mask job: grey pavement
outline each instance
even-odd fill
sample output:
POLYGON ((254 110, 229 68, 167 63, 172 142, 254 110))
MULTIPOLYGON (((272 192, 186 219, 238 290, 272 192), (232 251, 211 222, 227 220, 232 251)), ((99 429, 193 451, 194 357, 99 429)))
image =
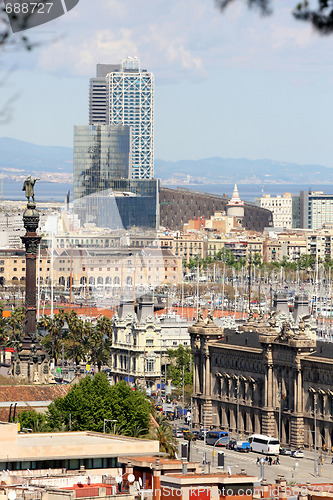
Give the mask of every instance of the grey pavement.
MULTIPOLYGON (((280 461, 280 465, 264 465, 264 477, 270 482, 274 482, 278 475, 284 475, 289 485, 295 482, 300 483, 310 482, 312 483, 329 482, 333 481, 333 464, 331 464, 331 456, 324 456, 324 464, 318 464, 318 473, 317 478, 314 473, 314 457, 312 452, 304 451, 304 458, 297 459, 287 456, 279 456, 280 461)), ((242 453, 220 447, 214 450, 212 446, 206 445, 206 459, 210 464, 210 468, 211 472, 216 472, 222 469, 217 469, 217 453, 223 451, 225 456, 225 463, 224 470, 227 471, 228 466, 232 473, 238 473, 243 469, 250 475, 261 477, 261 467, 257 465, 257 457, 262 458, 264 455, 251 452, 247 453, 242 453)), ((191 461, 203 463, 204 443, 200 439, 191 443, 191 461)), ((206 465, 205 471, 208 472, 209 466, 206 465)), ((188 442, 181 439, 180 443, 188 442)))

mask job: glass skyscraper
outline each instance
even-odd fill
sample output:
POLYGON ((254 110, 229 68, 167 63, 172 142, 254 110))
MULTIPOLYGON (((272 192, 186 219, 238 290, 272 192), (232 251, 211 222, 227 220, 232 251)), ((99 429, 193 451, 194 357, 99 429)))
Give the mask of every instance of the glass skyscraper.
POLYGON ((103 123, 105 113, 105 124, 114 125, 130 125, 132 130, 132 179, 153 179, 154 173, 154 78, 152 73, 140 68, 139 58, 128 58, 123 60, 120 65, 113 65, 101 64, 97 65, 97 77, 90 80, 90 101, 89 116, 90 124, 103 123))
POLYGON ((131 132, 130 127, 126 126, 90 125, 76 125, 74 128, 74 200, 102 191, 111 187, 112 183, 115 179, 127 179, 131 177, 131 132))

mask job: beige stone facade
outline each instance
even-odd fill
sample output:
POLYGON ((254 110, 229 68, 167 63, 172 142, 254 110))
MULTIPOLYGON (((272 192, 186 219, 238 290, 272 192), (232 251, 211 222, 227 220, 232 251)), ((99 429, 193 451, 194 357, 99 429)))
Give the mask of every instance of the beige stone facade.
POLYGON ((162 248, 168 248, 173 251, 176 256, 187 262, 191 259, 198 257, 202 260, 207 254, 207 250, 206 237, 201 234, 189 233, 182 233, 178 232, 172 236, 168 235, 160 235, 159 240, 162 248))
POLYGON ((113 380, 114 384, 120 380, 124 379, 132 384, 138 384, 145 388, 156 388, 156 384, 161 381, 162 347, 162 338, 161 327, 154 316, 152 298, 143 297, 139 299, 137 314, 133 307, 133 300, 123 300, 120 306, 119 313, 114 316, 113 321, 114 326, 112 336, 112 355, 110 365, 113 380))
POLYGON ((0 464, 1 470, 19 470, 23 468, 34 469, 74 468, 79 469, 81 465, 80 460, 92 460, 92 467, 86 468, 108 468, 107 460, 114 458, 114 468, 118 457, 145 454, 159 454, 159 441, 148 440, 90 432, 75 432, 31 434, 18 434, 18 424, 11 424, 4 422, 0 422, 0 464), (14 469, 12 465, 19 462, 14 469), (76 461, 70 465, 70 460, 76 461), (103 458, 106 462, 103 466, 103 458), (67 466, 63 465, 66 460, 67 466))
POLYGON ((295 309, 293 318, 287 310, 287 300, 280 300, 285 310, 277 313, 269 320, 251 318, 238 332, 218 328, 212 323, 199 322, 189 329, 194 360, 194 423, 203 425, 206 413, 206 424, 229 430, 230 434, 247 436, 253 433, 261 433, 279 437, 283 445, 314 447, 314 432, 316 432, 318 448, 325 446, 330 450, 333 444, 333 345, 314 340, 314 328, 307 318, 307 303, 303 296, 295 301, 295 309))
MULTIPOLYGON (((181 282, 181 269, 182 265, 181 258, 174 255, 169 249, 148 248, 134 252, 128 249, 124 250, 74 248, 73 250, 67 250, 55 249, 53 259, 53 283, 69 289, 70 277, 72 275, 72 286, 81 288, 87 284, 93 289, 104 291, 120 290, 128 288, 168 284, 176 284, 181 282)), ((24 285, 26 271, 24 250, 12 249, 10 250, 0 250, 0 284, 7 285, 24 285)), ((37 277, 42 285, 51 283, 51 256, 50 251, 42 250, 40 256, 37 277)))

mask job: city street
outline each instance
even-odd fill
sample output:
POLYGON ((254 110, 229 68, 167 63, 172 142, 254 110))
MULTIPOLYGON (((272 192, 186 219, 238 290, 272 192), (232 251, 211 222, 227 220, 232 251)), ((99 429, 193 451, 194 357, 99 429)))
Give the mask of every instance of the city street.
MULTIPOLYGON (((287 456, 279 456, 280 461, 280 465, 264 465, 264 477, 269 481, 274 481, 278 475, 284 475, 288 483, 298 482, 328 482, 333 480, 333 464, 331 464, 331 456, 324 457, 324 465, 318 465, 318 476, 314 477, 314 466, 313 453, 308 451, 304 451, 304 458, 297 459, 287 456)), ((232 473, 240 473, 241 469, 245 469, 246 473, 257 476, 259 479, 261 476, 261 467, 256 464, 257 458, 261 458, 265 456, 254 452, 247 453, 241 453, 223 448, 215 449, 215 457, 213 457, 214 450, 212 446, 206 446, 206 452, 207 462, 211 463, 210 471, 215 472, 222 469, 217 469, 217 453, 223 451, 225 456, 225 463, 224 470, 227 471, 229 466, 232 473)), ((201 439, 191 443, 191 461, 203 463, 204 442, 201 439)), ((179 443, 187 443, 187 441, 180 439, 179 443)), ((208 464, 205 471, 208 472, 208 464)))

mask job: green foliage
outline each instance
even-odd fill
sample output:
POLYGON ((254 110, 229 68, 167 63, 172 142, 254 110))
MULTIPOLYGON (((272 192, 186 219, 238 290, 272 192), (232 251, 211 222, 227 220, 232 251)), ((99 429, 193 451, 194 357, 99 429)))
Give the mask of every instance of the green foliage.
MULTIPOLYGON (((316 30, 321 34, 328 35, 333 32, 333 4, 332 0, 319 0, 311 2, 308 0, 301 0, 300 2, 294 5, 294 9, 291 14, 298 20, 309 22, 313 27, 316 30)), ((251 8, 257 8, 260 13, 264 15, 272 14, 272 0, 246 0, 247 5, 251 8)), ((226 9, 229 4, 233 3, 234 0, 216 0, 216 4, 220 8, 222 12, 226 9)))
POLYGON ((77 364, 82 361, 87 361, 97 365, 99 372, 103 364, 107 364, 110 360, 110 354, 112 327, 112 323, 110 319, 103 316, 97 320, 96 325, 89 320, 83 321, 73 310, 69 313, 62 310, 57 314, 55 314, 53 319, 48 316, 43 316, 39 323, 39 328, 46 331, 42 341, 43 346, 52 359, 55 359, 56 364, 61 355, 62 346, 64 343, 64 349, 65 359, 74 360, 77 364), (63 328, 66 320, 69 329, 64 332, 63 328))
POLYGON ((315 255, 303 254, 302 254, 298 260, 297 263, 298 268, 303 270, 314 269, 316 261, 316 259, 315 255))
POLYGON ((169 458, 175 458, 177 449, 177 442, 173 434, 171 425, 170 424, 163 415, 156 415, 156 421, 158 426, 154 428, 150 435, 151 438, 159 441, 160 451, 161 452, 167 453, 169 458))
POLYGON ((1 305, 0 307, 0 344, 3 344, 5 341, 7 337, 6 323, 6 319, 3 316, 3 309, 1 305))
POLYGON ((184 375, 184 385, 193 385, 193 376, 192 361, 191 348, 180 345, 175 349, 167 349, 167 354, 170 360, 171 360, 171 364, 167 368, 167 375, 168 379, 171 379, 173 384, 178 388, 182 387, 183 383, 183 373, 184 375))
MULTIPOLYGON (((188 261, 190 262, 183 262, 184 269, 185 268, 194 270, 198 268, 201 269, 207 269, 208 266, 217 262, 221 262, 225 263, 227 267, 234 268, 238 270, 246 265, 246 259, 240 258, 236 260, 234 255, 232 251, 223 248, 219 251, 213 256, 208 255, 206 258, 201 259, 198 255, 188 261)), ((260 256, 259 259, 260 262, 260 256)))
POLYGON ((13 346, 18 342, 22 340, 24 332, 25 311, 23 307, 19 308, 15 308, 11 313, 10 317, 7 318, 6 325, 6 331, 9 338, 8 344, 13 346))
POLYGON ((32 409, 28 409, 30 410, 25 410, 19 413, 16 420, 20 423, 21 430, 30 429, 34 432, 42 432, 47 430, 47 422, 45 414, 38 413, 32 409))
POLYGON ((149 428, 151 405, 145 395, 139 390, 133 391, 123 380, 111 387, 104 373, 99 373, 93 377, 87 376, 72 388, 65 397, 56 399, 48 408, 47 416, 50 427, 54 430, 58 430, 64 424, 68 429, 71 417, 71 430, 76 431, 88 430, 102 432, 103 430, 104 419, 116 420, 118 430, 129 436, 148 433, 149 428))
POLYGON ((57 315, 56 313, 52 319, 50 316, 43 315, 38 324, 39 328, 43 329, 46 333, 42 341, 43 346, 51 358, 51 359, 55 359, 57 365, 57 359, 60 357, 61 351, 62 330, 64 326, 66 315, 62 309, 57 315))

